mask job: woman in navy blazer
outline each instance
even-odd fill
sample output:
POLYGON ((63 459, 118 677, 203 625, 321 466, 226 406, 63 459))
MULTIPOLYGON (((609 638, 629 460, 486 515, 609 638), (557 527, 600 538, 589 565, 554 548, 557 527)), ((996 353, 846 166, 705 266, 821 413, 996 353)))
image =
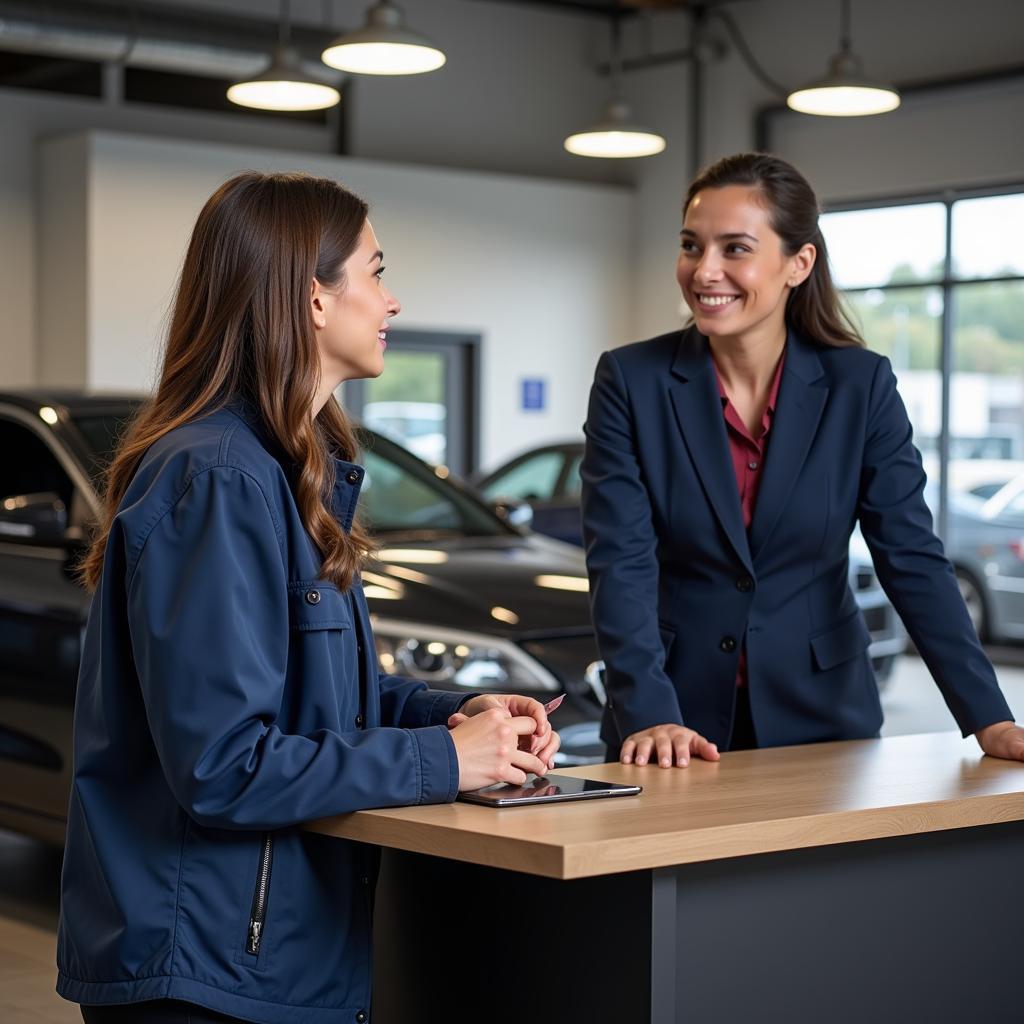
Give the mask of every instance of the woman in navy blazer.
POLYGON ((381 374, 388 322, 401 308, 382 281, 382 255, 362 201, 333 181, 300 175, 243 174, 222 185, 201 211, 185 258, 157 393, 125 437, 109 472, 105 520, 84 565, 85 578, 96 590, 88 620, 75 710, 74 769, 62 879, 58 992, 81 1005, 88 1024, 185 1024, 237 1020, 279 1024, 363 1024, 368 1018, 372 990, 370 924, 377 861, 373 848, 316 835, 300 827, 308 820, 364 808, 451 801, 458 792, 547 770, 559 745, 540 703, 525 697, 432 692, 419 682, 379 673, 360 570, 373 545, 355 512, 365 473, 356 463, 356 435, 332 393, 342 380, 381 374))
POLYGON ((1017 727, 978 641, 923 498, 925 475, 888 359, 869 351, 843 314, 830 275, 814 192, 796 168, 770 155, 742 154, 716 162, 693 182, 686 197, 677 278, 694 323, 686 329, 604 353, 591 390, 583 465, 583 520, 594 625, 606 669, 607 703, 601 729, 611 757, 638 764, 687 765, 692 756, 717 760, 720 749, 877 737, 883 717, 868 652, 869 636, 848 584, 848 545, 858 520, 879 577, 964 735, 973 734, 990 755, 1024 760, 1024 730, 1017 727))

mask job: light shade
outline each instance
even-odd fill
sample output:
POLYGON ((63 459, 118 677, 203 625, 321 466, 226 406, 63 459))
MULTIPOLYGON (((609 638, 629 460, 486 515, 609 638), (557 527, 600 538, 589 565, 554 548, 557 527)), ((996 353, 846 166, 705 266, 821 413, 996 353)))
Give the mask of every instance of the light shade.
POLYGON ((860 60, 852 53, 842 52, 832 58, 826 76, 795 91, 787 97, 787 104, 791 109, 804 113, 822 116, 862 116, 884 113, 896 109, 900 104, 899 94, 893 87, 869 80, 864 76, 860 60))
POLYGON ((250 108, 280 111, 305 111, 323 109, 336 105, 340 100, 340 93, 336 88, 309 75, 302 68, 300 55, 293 48, 280 45, 275 51, 274 57, 266 71, 250 79, 233 84, 227 91, 227 97, 231 102, 250 108))
POLYGON ((352 73, 384 75, 403 75, 430 72, 443 66, 446 61, 445 54, 429 40, 406 26, 403 11, 388 0, 378 0, 367 12, 366 23, 361 29, 340 36, 323 51, 321 59, 330 67, 352 73))
POLYGON ((663 137, 631 122, 630 108, 624 101, 613 99, 608 103, 601 121, 585 131, 571 135, 564 140, 564 148, 575 155, 599 158, 633 158, 654 155, 663 151, 666 145, 663 137))

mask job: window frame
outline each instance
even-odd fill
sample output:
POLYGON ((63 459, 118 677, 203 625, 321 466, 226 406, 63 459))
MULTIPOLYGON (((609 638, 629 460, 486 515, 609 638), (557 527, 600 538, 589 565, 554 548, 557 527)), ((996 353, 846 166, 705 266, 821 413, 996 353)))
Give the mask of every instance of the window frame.
POLYGON ((864 211, 927 204, 943 204, 945 213, 945 247, 941 277, 897 284, 878 284, 845 288, 836 286, 842 296, 884 289, 887 293, 910 289, 936 288, 941 294, 939 370, 940 374, 940 427, 938 439, 939 478, 936 531, 943 540, 947 538, 949 521, 949 495, 948 472, 951 445, 950 416, 951 387, 954 362, 952 315, 954 292, 961 286, 1017 282, 1024 283, 1024 273, 987 276, 956 276, 953 271, 953 209, 956 204, 965 200, 1024 194, 1024 180, 986 186, 949 188, 936 191, 895 194, 882 198, 830 201, 822 204, 822 214, 864 211))

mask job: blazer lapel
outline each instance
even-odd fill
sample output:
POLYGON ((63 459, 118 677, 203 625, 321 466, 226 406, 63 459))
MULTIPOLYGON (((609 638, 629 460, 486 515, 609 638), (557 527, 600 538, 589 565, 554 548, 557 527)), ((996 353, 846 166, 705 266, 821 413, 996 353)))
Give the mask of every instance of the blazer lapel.
POLYGON ((819 382, 824 375, 820 360, 812 346, 790 332, 787 345, 786 358, 776 409, 769 436, 764 472, 750 529, 750 549, 754 559, 764 547, 777 523, 811 447, 829 392, 828 387, 819 382))
POLYGON ((683 439, 713 509, 734 549, 749 571, 753 573, 752 561, 730 454, 721 403, 711 366, 710 354, 707 339, 693 328, 683 333, 671 371, 679 380, 670 387, 670 393, 683 439))

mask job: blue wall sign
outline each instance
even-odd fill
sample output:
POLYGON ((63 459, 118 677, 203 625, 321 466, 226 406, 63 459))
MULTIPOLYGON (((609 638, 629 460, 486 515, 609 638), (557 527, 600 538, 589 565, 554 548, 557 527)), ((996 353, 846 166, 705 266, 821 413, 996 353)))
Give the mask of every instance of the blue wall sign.
POLYGON ((522 388, 521 402, 523 411, 536 411, 545 409, 545 402, 546 380, 541 378, 526 378, 521 380, 522 388))

